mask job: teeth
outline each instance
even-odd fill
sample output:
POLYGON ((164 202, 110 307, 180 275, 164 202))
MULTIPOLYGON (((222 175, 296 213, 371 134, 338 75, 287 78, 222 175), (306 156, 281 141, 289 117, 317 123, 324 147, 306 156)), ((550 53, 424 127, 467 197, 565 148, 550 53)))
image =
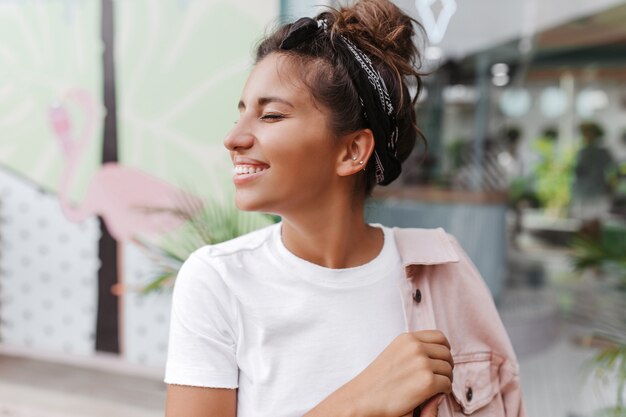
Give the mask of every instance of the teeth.
POLYGON ((235 173, 240 175, 243 174, 253 174, 267 169, 267 167, 258 167, 243 165, 236 165, 234 169, 235 173))

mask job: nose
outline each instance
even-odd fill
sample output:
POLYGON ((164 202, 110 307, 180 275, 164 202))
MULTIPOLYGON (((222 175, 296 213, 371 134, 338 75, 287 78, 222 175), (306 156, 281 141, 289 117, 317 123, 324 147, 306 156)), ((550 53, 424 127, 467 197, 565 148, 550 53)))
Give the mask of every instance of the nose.
POLYGON ((243 148, 244 149, 251 147, 254 142, 254 135, 245 128, 240 121, 231 129, 225 137, 223 141, 225 147, 230 151, 232 151, 243 148))

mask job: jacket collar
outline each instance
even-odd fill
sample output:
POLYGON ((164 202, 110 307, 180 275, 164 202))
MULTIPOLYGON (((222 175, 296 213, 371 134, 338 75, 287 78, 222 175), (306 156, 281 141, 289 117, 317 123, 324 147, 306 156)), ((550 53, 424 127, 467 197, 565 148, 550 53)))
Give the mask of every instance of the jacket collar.
POLYGON ((396 244, 401 258, 405 267, 412 265, 432 265, 459 262, 460 258, 447 234, 442 228, 430 229, 393 227, 396 244))

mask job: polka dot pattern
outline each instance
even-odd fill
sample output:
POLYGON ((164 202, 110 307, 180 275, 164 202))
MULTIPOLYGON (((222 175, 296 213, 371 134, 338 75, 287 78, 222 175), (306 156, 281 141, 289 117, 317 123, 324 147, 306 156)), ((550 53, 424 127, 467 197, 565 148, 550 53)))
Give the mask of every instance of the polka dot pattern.
MULTIPOLYGON (((94 216, 77 225, 65 219, 56 196, 38 191, 0 168, 0 343, 69 354, 85 355, 94 354, 97 305, 97 284, 100 262, 98 255, 99 223, 94 216)), ((149 366, 165 366, 172 292, 167 291, 146 295, 131 291, 122 297, 122 312, 121 323, 124 359, 133 363, 149 366)), ((152 280, 159 270, 152 260, 135 244, 122 244, 122 281, 125 286, 137 288, 152 280)))
MULTIPOLYGON (((128 361, 138 364, 150 366, 161 366, 165 364, 167 349, 167 341, 169 326, 169 317, 171 305, 171 292, 165 291, 143 295, 134 290, 126 294, 123 301, 124 323, 124 339, 126 343, 126 349, 125 354, 128 361)), ((129 243, 124 245, 123 254, 125 260, 124 265, 124 285, 131 288, 138 288, 150 282, 160 271, 137 245, 129 243)))
POLYGON ((0 340, 5 344, 49 351, 88 354, 94 352, 94 341, 89 336, 95 329, 95 306, 97 299, 97 272, 99 264, 97 257, 97 245, 100 231, 97 219, 92 217, 79 224, 68 221, 64 216, 57 198, 52 194, 40 192, 13 174, 0 169, 0 340))

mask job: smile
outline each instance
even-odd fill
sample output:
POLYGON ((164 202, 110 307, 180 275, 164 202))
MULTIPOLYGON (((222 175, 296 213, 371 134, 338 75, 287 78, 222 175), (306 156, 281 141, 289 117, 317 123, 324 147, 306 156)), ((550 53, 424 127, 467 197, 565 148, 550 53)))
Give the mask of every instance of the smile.
POLYGON ((270 167, 265 167, 246 165, 237 165, 234 169, 234 173, 237 175, 245 175, 257 173, 265 170, 269 168, 270 167))
POLYGON ((233 170, 234 173, 233 180, 235 184, 240 184, 254 179, 260 176, 269 169, 269 166, 261 167, 262 166, 241 165, 237 165, 233 170))

